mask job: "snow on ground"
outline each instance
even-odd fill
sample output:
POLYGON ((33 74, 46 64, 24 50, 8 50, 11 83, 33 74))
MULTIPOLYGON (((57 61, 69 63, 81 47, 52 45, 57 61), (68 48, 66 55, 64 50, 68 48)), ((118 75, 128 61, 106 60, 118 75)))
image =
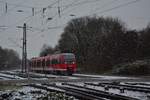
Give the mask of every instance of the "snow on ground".
POLYGON ((96 78, 107 79, 137 79, 134 77, 126 77, 118 76, 114 76, 100 75, 96 75, 82 74, 73 74, 77 76, 90 77, 96 78))
POLYGON ((0 76, 0 79, 4 80, 8 80, 9 78, 4 77, 0 76))
POLYGON ((78 79, 78 77, 70 76, 58 75, 48 74, 44 74, 38 73, 30 72, 30 74, 44 77, 51 78, 62 78, 67 79, 65 78, 70 79, 78 79))
POLYGON ((2 92, 0 93, 2 98, 3 96, 4 98, 1 99, 12 100, 37 100, 37 98, 44 96, 45 93, 46 95, 47 91, 42 90, 30 87, 25 86, 25 87, 20 88, 16 90, 7 90, 4 92, 2 92), (4 93, 6 96, 7 94, 7 97, 4 97, 4 93))
POLYGON ((31 87, 27 86, 22 86, 24 87, 20 87, 19 89, 14 90, 10 90, 0 91, 0 100, 78 100, 74 98, 75 97, 64 95, 66 94, 61 93, 51 92, 44 90, 31 87))
MULTIPOLYGON (((134 77, 128 77, 114 76, 101 75, 97 75, 83 74, 73 74, 73 76, 68 76, 60 75, 46 74, 31 72, 30 71, 30 75, 43 76, 41 77, 50 78, 61 78, 74 79, 78 79, 82 77, 83 78, 84 77, 95 78, 108 79, 112 80, 113 79, 138 79, 134 77)), ((11 74, 15 74, 18 72, 14 71, 4 71, 10 73, 11 74)), ((22 77, 15 77, 19 79, 20 78, 22 77)))
POLYGON ((42 90, 30 87, 24 87, 20 89, 19 88, 18 93, 17 91, 15 97, 14 95, 12 99, 19 98, 22 100, 38 100, 36 99, 44 95, 44 93, 45 95, 47 91, 42 90), (37 94, 31 94, 31 92, 39 92, 38 96, 37 94))
MULTIPOLYGON (((148 93, 141 92, 133 91, 125 90, 124 93, 121 93, 119 89, 109 88, 109 90, 107 91, 104 89, 104 87, 99 86, 95 86, 87 85, 87 87, 95 89, 104 91, 112 93, 121 95, 126 96, 127 96, 135 98, 142 100, 149 100, 147 97, 148 93)), ((97 82, 97 84, 98 84, 98 83, 97 82)))
POLYGON ((129 82, 125 83, 121 83, 121 84, 126 85, 135 86, 142 87, 146 87, 150 88, 150 82, 137 82, 139 83, 133 82, 129 82))
MULTIPOLYGON (((150 98, 146 97, 150 94, 147 93, 135 91, 124 90, 124 93, 121 93, 119 89, 109 88, 110 89, 106 91, 104 88, 105 87, 98 86, 86 85, 88 84, 85 85, 84 83, 78 82, 80 83, 70 83, 73 84, 86 87, 94 89, 103 91, 112 93, 116 94, 130 97, 139 99, 140 100, 150 100, 150 98)), ((97 82, 93 82, 95 84, 99 84, 97 82)))

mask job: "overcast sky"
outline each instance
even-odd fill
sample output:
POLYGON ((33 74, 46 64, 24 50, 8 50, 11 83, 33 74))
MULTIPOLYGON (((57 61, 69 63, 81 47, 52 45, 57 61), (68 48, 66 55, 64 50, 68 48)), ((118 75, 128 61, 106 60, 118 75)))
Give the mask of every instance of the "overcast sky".
POLYGON ((27 23, 28 28, 29 27, 33 27, 28 30, 27 31, 27 46, 28 58, 30 58, 34 56, 38 56, 43 45, 43 44, 47 44, 53 47, 56 45, 65 26, 69 20, 83 16, 95 16, 93 15, 102 16, 108 16, 117 17, 126 23, 126 27, 129 29, 135 29, 139 30, 147 26, 147 25, 150 21, 150 0, 0 0, 0 45, 4 48, 10 48, 15 50, 19 53, 20 57, 22 52, 20 47, 18 47, 22 45, 22 30, 21 28, 17 28, 17 26, 21 26, 24 24, 22 23, 27 23), (34 17, 32 14, 32 8, 34 8, 34 17), (58 12, 58 8, 60 8, 60 17, 58 13, 58 12), (47 8, 46 9, 44 13, 42 12, 43 8, 47 8), (52 20, 47 21, 47 18, 52 18, 52 20), (71 14, 76 15, 74 16, 70 16, 71 14), (6 4, 7 2, 7 6, 6 8, 6 4))

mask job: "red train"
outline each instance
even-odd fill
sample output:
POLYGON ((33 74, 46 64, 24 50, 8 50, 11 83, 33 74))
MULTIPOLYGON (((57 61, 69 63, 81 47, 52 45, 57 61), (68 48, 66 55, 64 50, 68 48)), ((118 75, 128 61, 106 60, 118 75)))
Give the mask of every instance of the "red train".
POLYGON ((55 54, 42 57, 38 57, 34 58, 31 59, 30 68, 31 71, 40 72, 56 73, 71 75, 76 72, 76 65, 77 67, 75 56, 73 53, 62 53, 58 54, 55 54))

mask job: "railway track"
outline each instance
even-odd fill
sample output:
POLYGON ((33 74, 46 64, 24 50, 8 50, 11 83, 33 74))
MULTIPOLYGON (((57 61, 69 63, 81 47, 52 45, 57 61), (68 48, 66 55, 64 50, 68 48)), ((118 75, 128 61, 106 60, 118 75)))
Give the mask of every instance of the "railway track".
MULTIPOLYGON (((9 84, 7 85, 20 84, 28 84, 33 87, 46 90, 49 91, 59 93, 64 93, 70 96, 73 96, 78 99, 85 100, 83 99, 90 100, 94 100, 92 99, 99 100, 141 100, 141 98, 145 98, 146 95, 148 99, 149 97, 150 98, 149 94, 150 92, 150 86, 149 82, 145 82, 141 81, 141 83, 136 80, 131 80, 131 81, 119 79, 117 80, 116 78, 115 80, 109 79, 111 80, 90 76, 81 76, 81 78, 78 74, 77 77, 73 76, 68 76, 52 75, 47 75, 47 77, 44 76, 44 74, 38 74, 30 73, 30 78, 28 79, 26 74, 22 74, 7 72, 1 72, 0 80, 0 84, 4 85, 9 84), (137 91, 139 94, 135 95, 137 94, 134 94, 134 91, 137 91), (17 77, 22 77, 22 79, 17 79, 17 77), (131 91, 132 95, 128 95, 131 91), (125 92, 120 92, 123 91, 126 90, 125 92), (115 91, 115 93, 113 92, 111 91, 115 91), (145 94, 141 94, 139 93, 143 93, 145 94), (5 75, 4 76, 4 77, 1 76, 5 75), (7 79, 2 79, 5 78, 7 79), (41 79, 44 78, 46 79, 41 79), (38 83, 39 85, 36 84, 38 83), (136 95, 136 99, 135 97, 136 95)), ((146 100, 148 100, 147 99, 143 99, 146 100)))
POLYGON ((116 84, 112 83, 101 83, 97 84, 89 83, 84 83, 88 85, 98 86, 112 88, 118 89, 121 90, 119 89, 126 90, 137 91, 141 92, 150 93, 150 88, 148 87, 142 87, 131 85, 133 86, 129 85, 116 84))
POLYGON ((68 95, 74 96, 75 98, 83 100, 83 99, 90 100, 138 100, 140 99, 124 96, 116 94, 103 91, 90 88, 86 87, 73 84, 65 83, 64 85, 62 82, 62 85, 50 84, 45 84, 39 85, 31 84, 30 86, 38 88, 43 89, 54 92, 59 92, 64 93, 68 95), (51 87, 53 88, 50 88, 51 87))
POLYGON ((17 76, 4 73, 0 73, 1 80, 2 79, 8 79, 9 80, 14 79, 18 79, 21 78, 17 76))
POLYGON ((116 94, 103 91, 99 90, 98 90, 84 86, 77 85, 73 84, 67 84, 69 83, 65 84, 72 87, 75 87, 79 89, 82 89, 88 91, 88 93, 94 93, 94 94, 108 99, 115 100, 137 100, 139 99, 129 97, 116 94))
POLYGON ((138 83, 134 82, 134 83, 125 82, 125 84, 132 85, 137 85, 146 86, 150 86, 150 84, 146 83, 138 83))
POLYGON ((43 85, 30 84, 29 86, 40 89, 42 89, 52 92, 61 93, 65 93, 66 95, 73 96, 78 99, 84 100, 82 99, 91 100, 106 100, 104 99, 103 98, 88 94, 81 91, 75 90, 74 89, 72 90, 69 89, 69 90, 66 88, 61 87, 53 85, 47 85, 49 84, 45 85, 47 84, 43 85), (53 88, 50 88, 51 87, 53 88))
MULTIPOLYGON (((1 73, 9 75, 16 76, 24 78, 28 78, 28 77, 27 73, 23 73, 19 72, 13 73, 9 72, 5 71, 7 72, 1 72, 1 73)), ((47 78, 47 77, 43 75, 44 76, 36 75, 38 74, 29 73, 30 78, 47 78)))
POLYGON ((8 79, 17 79, 15 78, 6 76, 0 75, 1 79, 5 78, 8 79))

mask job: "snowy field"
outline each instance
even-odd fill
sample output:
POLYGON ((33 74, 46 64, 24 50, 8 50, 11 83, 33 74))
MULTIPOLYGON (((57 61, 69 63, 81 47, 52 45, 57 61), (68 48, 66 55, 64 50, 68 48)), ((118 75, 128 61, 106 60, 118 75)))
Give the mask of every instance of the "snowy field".
POLYGON ((20 87, 16 89, 17 88, 13 89, 15 88, 7 90, 5 90, 1 91, 3 90, 0 90, 0 100, 76 100, 74 97, 65 95, 66 94, 61 93, 57 93, 44 90, 30 87, 26 86, 22 86, 24 87, 20 87))
MULTIPOLYGON (((140 81, 142 82, 137 81, 133 82, 122 82, 119 80, 134 80, 139 79, 141 78, 133 77, 127 77, 113 76, 95 75, 76 74, 75 74, 72 76, 55 75, 47 74, 43 74, 30 72, 30 76, 34 76, 34 78, 32 79, 39 80, 45 80, 56 79, 54 80, 61 79, 67 79, 69 84, 72 84, 89 88, 96 90, 98 90, 110 93, 111 94, 116 94, 129 97, 135 98, 139 100, 150 100, 150 83, 149 81, 145 82, 140 81), (99 82, 88 82, 96 85, 91 85, 85 83, 87 82, 69 82, 69 80, 73 80, 71 79, 99 79, 99 82), (101 80, 106 80, 105 84, 104 82, 103 84, 101 80), (143 89, 141 88, 146 88, 141 91, 139 89, 143 89), (135 88, 130 90, 129 87, 133 88, 135 88), (113 81, 111 80, 115 80, 114 83, 112 83, 113 81), (120 84, 120 88, 118 90, 118 88, 120 84), (118 83, 116 85, 116 82, 120 82, 118 83), (138 89, 136 90, 136 88, 140 88, 138 89), (120 89, 124 89, 123 91, 120 89), (128 88, 125 87, 128 86, 128 88), (107 89, 105 88, 108 87, 107 89)), ((76 100, 76 98, 72 96, 69 96, 64 93, 57 93, 50 91, 45 90, 43 89, 35 88, 27 86, 19 86, 13 85, 15 86, 0 86, 0 100, 76 100)), ((15 79, 20 80, 27 79, 27 78, 19 76, 18 72, 14 71, 2 71, 4 72, 0 72, 0 80, 13 80, 15 79)), ((51 84, 55 84, 55 86, 65 87, 64 86, 66 85, 64 83, 60 82, 56 82, 51 84)), ((51 86, 45 86, 51 89, 59 90, 61 89, 51 86)), ((39 83, 38 85, 42 86, 44 85, 39 83)), ((108 100, 112 100, 110 99, 105 99, 108 100)))

